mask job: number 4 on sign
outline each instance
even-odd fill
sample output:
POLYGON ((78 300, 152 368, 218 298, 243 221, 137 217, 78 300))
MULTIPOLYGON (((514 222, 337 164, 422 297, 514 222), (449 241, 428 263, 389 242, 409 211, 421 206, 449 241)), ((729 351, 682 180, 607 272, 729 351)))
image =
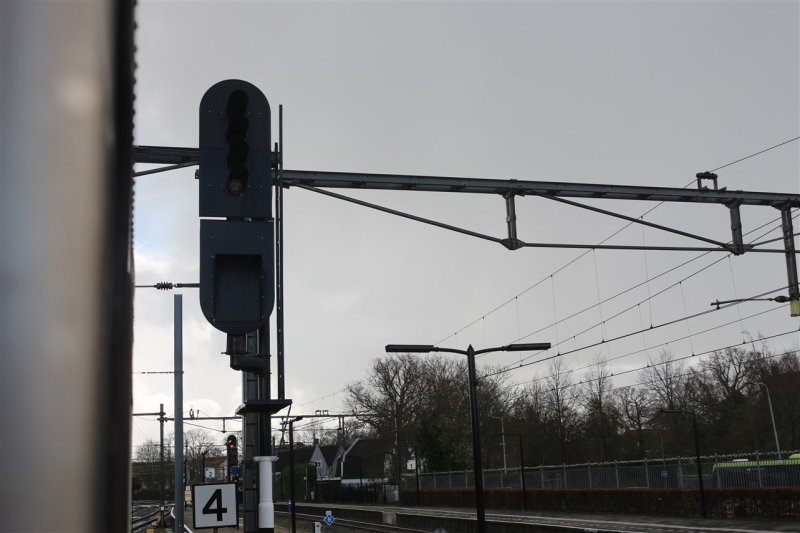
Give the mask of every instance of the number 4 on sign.
POLYGON ((219 483, 215 484, 199 484, 192 486, 194 506, 194 529, 216 529, 220 527, 234 527, 238 525, 238 509, 236 503, 236 483, 219 483))
POLYGON ((202 514, 215 514, 217 523, 223 521, 223 515, 228 512, 228 508, 223 507, 222 498, 222 489, 216 489, 208 501, 203 507, 202 510, 202 514), (212 506, 216 504, 216 507, 212 506))

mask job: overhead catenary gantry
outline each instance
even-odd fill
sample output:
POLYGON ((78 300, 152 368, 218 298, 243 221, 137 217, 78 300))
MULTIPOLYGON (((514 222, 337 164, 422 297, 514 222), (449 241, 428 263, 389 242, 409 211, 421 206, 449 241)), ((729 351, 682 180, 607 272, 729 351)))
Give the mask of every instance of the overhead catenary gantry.
MULTIPOLYGON (((800 297, 791 209, 800 208, 800 194, 717 189, 716 175, 706 172, 697 174, 697 189, 506 179, 496 179, 409 175, 290 170, 280 168, 281 154, 276 150, 271 156, 274 183, 279 189, 297 187, 374 209, 500 244, 511 250, 527 247, 629 250, 700 251, 726 252, 738 255, 748 252, 780 253, 785 255, 789 304, 792 316, 800 316, 800 297), (667 232, 705 243, 705 246, 660 246, 541 242, 528 242, 520 239, 517 232, 515 198, 526 196, 536 196, 667 232), (504 198, 508 235, 503 238, 484 234, 367 202, 327 190, 328 189, 357 189, 482 194, 496 195, 504 198), (624 200, 710 204, 720 204, 728 208, 730 214, 731 240, 727 243, 572 200, 570 198, 601 200, 624 200), (749 244, 744 244, 740 208, 744 205, 776 208, 781 214, 782 238, 749 244), (783 240, 783 248, 764 247, 778 240, 783 240), (713 180, 714 188, 703 187, 702 180, 713 180)), ((135 162, 169 165, 160 169, 143 171, 140 175, 197 164, 199 150, 191 148, 139 146, 135 148, 135 162)), ((282 202, 282 196, 275 197, 282 202)))
MULTIPOLYGON (((255 86, 243 80, 224 80, 213 85, 203 96, 199 110, 199 148, 134 146, 134 162, 166 165, 135 173, 134 177, 198 165, 200 234, 200 304, 204 315, 214 327, 227 334, 226 352, 232 369, 242 371, 243 403, 235 412, 242 417, 244 440, 244 531, 273 531, 274 515, 271 504, 272 451, 268 436, 271 417, 293 403, 285 398, 283 335, 283 190, 295 187, 499 244, 510 250, 531 247, 723 252, 738 255, 748 252, 783 253, 787 262, 790 314, 800 317, 800 302, 791 209, 800 207, 800 194, 719 190, 716 175, 708 171, 697 174, 697 189, 500 179, 290 170, 283 167, 282 108, 279 112, 279 141, 272 145, 270 107, 265 95, 255 86), (703 246, 645 246, 524 241, 517 233, 516 197, 539 197, 699 241, 703 246), (339 194, 329 189, 359 189, 500 195, 506 208, 507 236, 492 236, 339 194), (582 203, 580 199, 722 204, 730 213, 731 241, 725 242, 582 203), (740 209, 741 205, 764 206, 780 210, 784 249, 764 247, 780 239, 744 244, 740 209), (277 398, 271 397, 269 323, 274 304, 276 313, 277 347, 277 398), (711 189, 702 185, 704 181, 714 182, 711 189)), ((395 441, 399 482, 400 452, 395 411, 395 441)), ((160 290, 172 287, 167 282, 152 286, 160 290)), ((288 417, 291 435, 292 423, 304 417, 288 417)))

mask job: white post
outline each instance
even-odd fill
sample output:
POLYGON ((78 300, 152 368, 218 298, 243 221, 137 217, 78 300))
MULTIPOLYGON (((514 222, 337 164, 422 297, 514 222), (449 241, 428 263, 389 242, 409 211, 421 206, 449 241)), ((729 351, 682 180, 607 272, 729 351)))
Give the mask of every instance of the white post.
POLYGON ((258 456, 253 459, 258 463, 259 471, 259 484, 258 523, 259 529, 265 529, 274 530, 274 508, 272 490, 272 477, 273 463, 279 459, 275 456, 258 456))

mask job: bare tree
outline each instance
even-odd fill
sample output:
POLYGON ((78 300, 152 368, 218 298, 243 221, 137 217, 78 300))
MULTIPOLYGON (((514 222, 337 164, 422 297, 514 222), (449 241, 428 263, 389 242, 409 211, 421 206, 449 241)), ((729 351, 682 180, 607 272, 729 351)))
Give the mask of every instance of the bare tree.
POLYGON ((366 380, 349 385, 346 389, 347 395, 346 404, 353 412, 366 413, 361 421, 371 427, 375 436, 384 439, 388 448, 394 448, 394 465, 391 472, 396 473, 402 460, 402 451, 406 446, 418 426, 426 399, 425 361, 420 357, 408 354, 394 354, 383 358, 375 359, 371 370, 366 380))
POLYGON ((541 464, 546 464, 547 452, 546 441, 548 418, 548 409, 545 398, 544 387, 540 378, 535 377, 530 383, 522 387, 513 401, 511 412, 514 421, 519 427, 520 432, 524 434, 525 455, 536 460, 541 464))
POLYGON ((186 465, 187 477, 187 486, 189 481, 197 483, 202 482, 204 475, 202 471, 202 462, 204 455, 221 455, 221 449, 222 439, 212 435, 209 431, 197 428, 184 432, 184 460, 186 465))
POLYGON ((407 427, 415 423, 425 396, 424 361, 418 356, 407 354, 397 354, 374 360, 372 368, 366 380, 351 384, 346 387, 347 396, 346 403, 353 412, 366 413, 362 421, 381 433, 394 432, 395 422, 401 427, 407 427))
POLYGON ((753 354, 738 348, 729 348, 723 351, 716 351, 709 357, 702 360, 700 364, 700 371, 693 374, 709 386, 709 392, 719 399, 744 398, 746 388, 753 379, 754 361, 753 354))
POLYGON ((582 392, 585 399, 584 428, 588 442, 590 443, 596 440, 598 444, 599 461, 607 460, 615 455, 611 449, 610 443, 617 439, 620 423, 620 416, 614 401, 614 397, 612 393, 612 375, 607 362, 598 354, 594 359, 594 363, 588 375, 582 392))
POLYGON ((571 372, 561 358, 554 358, 548 368, 548 375, 545 381, 544 400, 547 407, 550 421, 556 429, 562 462, 568 462, 567 444, 573 437, 577 423, 577 413, 575 407, 577 396, 570 390, 573 386, 573 381, 571 377, 571 372))
MULTIPOLYGON (((761 353, 756 354, 754 376, 758 382, 766 384, 769 388, 774 413, 782 449, 800 449, 800 396, 797 392, 800 388, 800 357, 797 351, 788 351, 777 358, 765 348, 761 353)), ((763 445, 771 446, 768 435, 770 431, 768 409, 764 391, 760 390, 757 395, 753 390, 753 397, 756 403, 755 407, 761 421, 762 430, 760 434, 763 445)), ((760 444, 758 449, 764 449, 760 444)))
POLYGON ((139 477, 142 481, 146 489, 154 489, 159 486, 160 462, 160 443, 152 439, 148 439, 138 446, 135 453, 133 467, 133 475, 139 477))
POLYGON ((669 350, 661 350, 657 359, 648 358, 648 367, 642 371, 642 382, 652 390, 658 399, 658 407, 666 409, 679 409, 683 407, 686 401, 686 383, 685 366, 681 361, 676 361, 674 355, 669 350))
POLYGON ((644 438, 647 424, 652 415, 654 399, 650 389, 644 386, 632 386, 618 389, 617 396, 625 426, 636 433, 636 446, 637 452, 635 456, 643 459, 646 449, 644 438))

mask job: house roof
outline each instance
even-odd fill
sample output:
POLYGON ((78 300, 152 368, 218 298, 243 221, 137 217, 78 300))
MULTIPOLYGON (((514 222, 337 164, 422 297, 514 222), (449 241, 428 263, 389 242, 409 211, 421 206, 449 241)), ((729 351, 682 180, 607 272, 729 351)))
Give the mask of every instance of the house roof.
MULTIPOLYGON (((310 446, 294 447, 294 464, 300 464, 309 463, 316 447, 310 446)), ((289 464, 289 449, 277 452, 278 460, 275 466, 277 471, 289 464)))
POLYGON ((325 460, 328 465, 332 465, 334 462, 338 454, 341 447, 337 444, 338 445, 330 445, 320 446, 320 450, 325 460))
POLYGON ((384 441, 377 439, 358 439, 346 449, 346 456, 344 453, 344 470, 342 478, 351 479, 358 479, 363 475, 364 478, 382 477, 384 469, 384 461, 386 450, 386 445, 384 441))

